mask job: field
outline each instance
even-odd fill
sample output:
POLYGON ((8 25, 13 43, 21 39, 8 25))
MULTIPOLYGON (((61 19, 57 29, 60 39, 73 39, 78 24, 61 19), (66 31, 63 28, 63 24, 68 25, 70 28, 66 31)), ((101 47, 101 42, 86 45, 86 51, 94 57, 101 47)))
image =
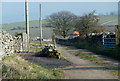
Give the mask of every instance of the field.
MULTIPOLYGON (((17 32, 25 32, 25 22, 16 22, 18 23, 4 24, 2 25, 2 29, 5 30, 12 35, 14 35, 16 31, 17 32)), ((33 21, 30 21, 30 37, 32 38, 41 36, 40 35, 39 22, 38 20, 37 20, 33 21)), ((43 31, 42 29, 43 33, 43 38, 46 39, 51 38, 52 32, 52 28, 48 27, 44 27, 45 23, 46 23, 44 19, 43 24, 43 31)))
POLYGON ((118 16, 100 16, 100 23, 102 26, 110 31, 114 31, 115 29, 114 28, 116 27, 114 26, 118 24, 118 16))
MULTIPOLYGON (((99 16, 100 20, 100 24, 103 24, 101 25, 111 31, 114 31, 114 25, 118 24, 118 16, 99 16)), ((18 22, 16 23, 4 24, 3 23, 2 28, 8 32, 13 35, 16 33, 14 32, 25 32, 25 22, 18 22)), ((38 37, 40 36, 40 32, 39 28, 35 28, 38 27, 39 27, 39 21, 37 20, 33 20, 35 21, 30 21, 30 34, 31 38, 38 37)), ((43 20, 43 36, 45 39, 50 38, 51 38, 52 30, 53 29, 49 27, 45 27, 47 26, 46 23, 47 23, 46 20, 43 20)))
MULTIPOLYGON (((46 39, 51 38, 52 34, 52 28, 47 27, 43 27, 43 38, 46 39)), ((31 38, 38 37, 40 36, 40 29, 38 28, 30 28, 30 34, 31 38)), ((13 35, 16 33, 14 32, 25 32, 25 30, 7 30, 7 32, 13 35)))
POLYGON ((104 25, 114 25, 118 24, 118 16, 113 16, 115 15, 111 16, 100 16, 100 24, 103 24, 104 22, 104 25))
MULTIPOLYGON (((13 23, 3 24, 2 27, 3 29, 8 30, 15 28, 22 27, 20 28, 25 28, 25 22, 15 22, 17 23, 13 23)), ((39 20, 34 20, 29 22, 31 28, 32 27, 39 27, 39 20)), ((46 21, 44 19, 42 22, 43 26, 47 25, 46 24, 46 21)))

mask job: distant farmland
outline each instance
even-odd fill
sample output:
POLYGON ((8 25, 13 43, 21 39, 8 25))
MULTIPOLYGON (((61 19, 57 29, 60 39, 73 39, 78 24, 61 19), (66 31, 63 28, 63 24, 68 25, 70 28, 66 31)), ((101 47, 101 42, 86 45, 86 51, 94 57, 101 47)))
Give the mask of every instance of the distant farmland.
MULTIPOLYGON (((52 28, 47 27, 43 27, 43 38, 46 39, 51 38, 52 34, 52 28)), ((30 28, 30 37, 32 38, 41 36, 40 35, 40 29, 38 28, 30 28)), ((14 32, 25 32, 25 30, 8 30, 6 31, 13 35, 16 33, 14 32)))
POLYGON ((118 16, 100 16, 100 23, 102 26, 110 31, 114 31, 115 29, 115 25, 119 24, 118 23, 118 16))
POLYGON ((103 25, 114 25, 118 24, 118 16, 114 15, 112 16, 100 16, 100 24, 106 23, 103 25))
MULTIPOLYGON (((8 30, 15 28, 19 28, 17 27, 21 28, 25 28, 25 22, 18 22, 14 23, 6 24, 1 25, 3 26, 3 29, 8 30)), ((31 28, 32 27, 39 27, 39 20, 34 20, 29 22, 31 28)), ((47 21, 45 20, 43 20, 42 23, 44 27, 47 26, 47 21)))
MULTIPOLYGON (((100 24, 105 28, 111 31, 114 31, 114 25, 118 24, 118 16, 99 16, 100 20, 100 24)), ((17 32, 25 32, 25 22, 18 22, 16 23, 4 24, 3 23, 2 28, 7 31, 11 34, 14 35, 16 31, 17 32)), ((35 21, 30 21, 30 35, 32 38, 40 36, 40 32, 38 26, 39 28, 39 21, 37 20, 33 20, 35 21)), ((46 40, 46 38, 51 38, 52 30, 53 29, 49 27, 45 27, 47 26, 47 24, 46 20, 43 20, 43 27, 44 25, 43 30, 43 36, 46 40)))
MULTIPOLYGON (((13 35, 16 33, 14 32, 25 32, 25 22, 16 22, 18 23, 4 24, 3 23, 2 28, 8 32, 13 35)), ((30 37, 32 38, 41 36, 40 35, 39 22, 38 20, 37 20, 33 20, 35 21, 30 21, 30 37)), ((42 29, 43 33, 43 38, 46 39, 51 38, 52 34, 52 28, 49 27, 43 27, 43 31, 42 29)), ((44 19, 43 24, 43 26, 45 26, 46 23, 44 19)))

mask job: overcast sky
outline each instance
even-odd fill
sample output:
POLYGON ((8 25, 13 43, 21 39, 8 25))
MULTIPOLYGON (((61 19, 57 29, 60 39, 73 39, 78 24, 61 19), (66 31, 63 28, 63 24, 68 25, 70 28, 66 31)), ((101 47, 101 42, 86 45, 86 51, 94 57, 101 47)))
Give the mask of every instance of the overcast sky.
MULTIPOLYGON (((39 18, 39 4, 42 4, 42 15, 43 19, 50 15, 50 14, 60 11, 69 11, 75 14, 76 15, 82 16, 83 15, 86 13, 88 13, 94 10, 96 10, 96 14, 97 14, 101 13, 104 14, 112 12, 117 12, 118 10, 118 3, 116 2, 41 2, 43 3, 37 2, 29 2, 29 19, 32 20, 38 20, 39 18)), ((3 24, 7 23, 11 23, 25 21, 25 12, 24 8, 25 3, 23 2, 2 2, 2 6, 0 6, 1 9, 2 7, 2 12, 1 10, 0 14, 2 14, 2 22, 3 24)))

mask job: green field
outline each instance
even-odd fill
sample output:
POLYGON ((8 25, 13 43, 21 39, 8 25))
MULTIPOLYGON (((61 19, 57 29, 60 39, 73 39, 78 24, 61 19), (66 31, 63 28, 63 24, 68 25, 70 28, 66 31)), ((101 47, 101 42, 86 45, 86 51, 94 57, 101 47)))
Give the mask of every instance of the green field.
POLYGON ((118 16, 113 16, 115 15, 111 16, 100 16, 100 24, 105 28, 110 31, 115 31, 115 25, 119 24, 118 23, 118 16))
POLYGON ((114 25, 118 24, 118 16, 114 15, 112 16, 100 16, 100 24, 106 23, 103 25, 114 25))
MULTIPOLYGON (((99 16, 100 20, 100 24, 102 24, 102 26, 111 31, 114 31, 114 25, 118 24, 118 16, 99 16)), ((16 23, 4 24, 3 23, 2 28, 8 32, 13 35, 16 33, 14 32, 25 32, 25 22, 18 22, 16 23), (22 28, 20 29, 18 29, 18 28, 22 28), (14 29, 15 29, 16 30, 11 30, 14 29), (14 28, 17 28, 17 29, 16 29, 14 28)), ((40 32, 39 28, 35 28, 35 27, 39 27, 39 21, 37 20, 33 20, 35 21, 30 21, 30 34, 31 38, 37 37, 40 36, 40 32)), ((46 20, 43 20, 43 36, 46 40, 46 38, 51 38, 52 30, 52 28, 48 27, 44 27, 48 25, 45 24, 47 24, 46 20)))
MULTIPOLYGON (((19 28, 17 27, 25 28, 25 22, 17 22, 15 23, 3 24, 2 27, 3 29, 8 30, 12 29, 13 28, 19 28)), ((31 28, 32 27, 37 27, 35 26, 39 27, 39 20, 34 20, 29 22, 31 28)), ((43 26, 47 25, 46 24, 46 21, 44 19, 42 22, 43 26)))
MULTIPOLYGON (((3 30, 5 30, 12 35, 14 35, 16 31, 17 32, 25 32, 25 22, 16 22, 18 23, 4 24, 2 26, 3 30), (22 28, 20 29, 17 28, 22 28), (16 28, 16 29, 15 30, 15 28, 16 28), (14 30, 13 31, 13 29, 14 29, 14 30)), ((38 20, 36 20, 28 22, 30 23, 30 37, 32 38, 41 36, 40 35, 39 22, 38 20), (34 27, 39 27, 37 28, 34 27)), ((43 33, 43 38, 46 39, 51 38, 52 32, 52 28, 48 27, 44 27, 46 23, 44 19, 43 24, 43 31, 42 29, 43 33)))
MULTIPOLYGON (((52 28, 47 27, 43 27, 43 38, 46 39, 51 38, 52 32, 52 28)), ((30 37, 32 38, 41 36, 40 35, 40 29, 38 28, 30 28, 30 37)), ((7 32, 13 35, 16 33, 14 32, 25 32, 25 30, 7 30, 7 32)))
MULTIPOLYGON (((100 20, 100 24, 106 23, 103 25, 114 25, 118 24, 118 16, 116 15, 111 16, 113 15, 109 16, 99 16, 100 20)), ((17 23, 3 24, 3 29, 10 29, 16 27, 21 27, 25 28, 25 22, 17 22, 17 23)), ((40 26, 39 25, 39 21, 37 20, 33 20, 35 21, 30 21, 30 27, 40 26)), ((47 24, 46 20, 44 20, 42 21, 43 25, 44 26, 48 25, 47 24)))

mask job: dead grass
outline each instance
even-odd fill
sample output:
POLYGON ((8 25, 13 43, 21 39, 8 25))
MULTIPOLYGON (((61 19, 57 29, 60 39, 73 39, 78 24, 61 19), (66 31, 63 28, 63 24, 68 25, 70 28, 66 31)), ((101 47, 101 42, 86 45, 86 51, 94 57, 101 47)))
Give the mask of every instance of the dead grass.
POLYGON ((4 78, 6 78, 15 79, 13 78, 18 79, 60 79, 62 77, 61 73, 62 75, 62 71, 58 70, 45 68, 41 66, 39 66, 35 64, 29 62, 14 54, 15 55, 5 57, 4 59, 3 57, 3 64, 5 65, 6 69, 3 74, 4 74, 3 77, 4 78), (11 76, 9 75, 13 74, 11 75, 16 74, 16 76, 11 76), (6 70, 10 70, 8 71, 6 70), (10 71, 11 70, 11 73, 10 71), (8 76, 5 76, 6 75, 8 76))

